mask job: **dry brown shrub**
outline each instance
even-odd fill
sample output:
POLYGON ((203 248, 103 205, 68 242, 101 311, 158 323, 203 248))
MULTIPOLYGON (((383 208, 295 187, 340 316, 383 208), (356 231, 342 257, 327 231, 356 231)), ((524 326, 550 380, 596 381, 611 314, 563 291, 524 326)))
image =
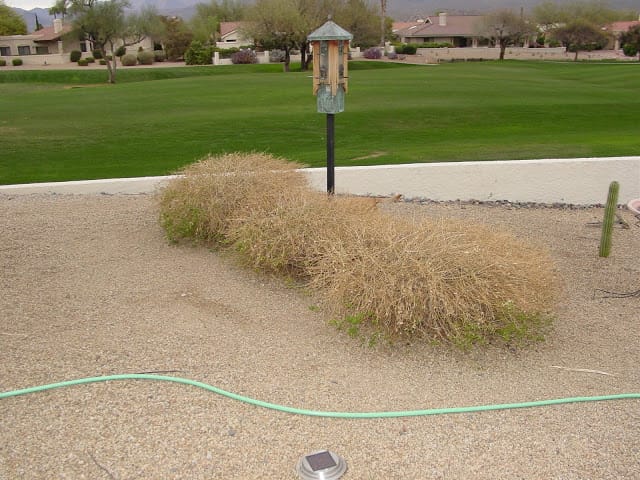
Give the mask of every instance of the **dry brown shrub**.
POLYGON ((297 165, 262 154, 232 154, 207 159, 186 169, 183 177, 172 181, 161 194, 161 219, 170 238, 191 238, 216 242, 234 249, 243 261, 254 268, 287 275, 305 281, 338 317, 355 319, 358 328, 367 326, 389 336, 421 336, 452 341, 465 345, 497 336, 509 340, 535 337, 544 323, 539 320, 550 310, 555 286, 549 254, 509 235, 450 220, 414 221, 385 214, 378 210, 375 199, 328 196, 308 189, 304 175, 294 170, 297 165))
POLYGON ((375 203, 347 197, 327 197, 326 194, 305 189, 284 191, 272 202, 273 209, 267 214, 263 211, 255 211, 234 224, 229 236, 235 247, 252 267, 286 274, 303 279, 308 279, 310 270, 334 241, 341 242, 352 228, 354 220, 358 217, 365 221, 376 217, 375 203))
POLYGON ((361 321, 392 335, 415 335, 466 342, 480 340, 497 335, 529 337, 535 335, 541 315, 549 311, 553 298, 554 288, 552 263, 547 253, 503 233, 495 233, 478 226, 471 226, 449 220, 415 222, 380 214, 372 222, 370 217, 363 221, 356 217, 348 237, 333 242, 311 272, 311 283, 314 288, 323 292, 339 316, 360 316, 361 321))
POLYGON ((274 198, 284 191, 292 191, 306 188, 306 180, 302 173, 296 171, 300 165, 262 153, 232 153, 219 156, 210 156, 187 167, 178 173, 179 177, 171 181, 160 193, 161 222, 169 238, 173 240, 188 239, 218 243, 225 243, 229 226, 245 216, 260 211, 269 210, 274 198))

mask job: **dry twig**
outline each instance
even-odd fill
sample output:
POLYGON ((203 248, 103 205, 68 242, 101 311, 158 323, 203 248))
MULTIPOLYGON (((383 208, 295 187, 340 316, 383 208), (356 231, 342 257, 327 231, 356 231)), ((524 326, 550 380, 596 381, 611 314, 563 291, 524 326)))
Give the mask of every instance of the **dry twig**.
POLYGON ((623 229, 630 229, 630 226, 628 222, 618 214, 616 212, 617 223, 621 225, 623 229))
POLYGON ((629 292, 614 292, 608 291, 601 289, 596 289, 596 291, 599 291, 604 293, 607 294, 600 298, 626 298, 639 297, 640 299, 640 289, 635 291, 629 292))
POLYGON ((609 376, 615 376, 614 374, 608 373, 603 371, 587 369, 572 368, 560 366, 552 365, 551 368, 555 368, 570 371, 587 373, 591 373, 609 376))
MULTIPOLYGON (((616 219, 613 223, 620 226, 623 229, 630 229, 630 227, 629 223, 618 214, 616 213, 615 215, 616 219)), ((587 225, 593 227, 602 228, 602 224, 601 220, 596 222, 588 222, 587 225)))
POLYGON ((98 467, 108 475, 111 479, 116 480, 118 479, 117 475, 110 471, 110 470, 100 463, 97 460, 92 453, 88 450, 86 452, 87 454, 98 467))

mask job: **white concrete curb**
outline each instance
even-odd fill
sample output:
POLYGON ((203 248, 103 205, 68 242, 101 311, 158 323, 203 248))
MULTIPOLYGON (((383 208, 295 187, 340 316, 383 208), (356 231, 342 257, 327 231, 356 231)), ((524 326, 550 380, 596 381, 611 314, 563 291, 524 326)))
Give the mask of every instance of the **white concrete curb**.
POLYGON ((11 195, 46 194, 140 194, 151 193, 161 186, 165 182, 177 176, 143 177, 92 180, 59 182, 6 185, 0 185, 0 194, 11 195))
MULTIPOLYGON (((620 183, 620 204, 640 197, 640 157, 627 157, 466 162, 456 162, 350 167, 337 167, 335 172, 336 192, 360 195, 388 196, 399 192, 407 198, 422 198, 436 200, 473 200, 488 201, 505 200, 513 202, 564 203, 581 205, 605 203, 609 184, 614 179, 620 183)), ((41 193, 72 194, 139 194, 152 192, 174 176, 164 176, 30 184, 0 186, 0 194, 17 195, 41 193)), ((311 168, 302 170, 307 174, 313 188, 323 191, 326 187, 326 168, 311 168)))

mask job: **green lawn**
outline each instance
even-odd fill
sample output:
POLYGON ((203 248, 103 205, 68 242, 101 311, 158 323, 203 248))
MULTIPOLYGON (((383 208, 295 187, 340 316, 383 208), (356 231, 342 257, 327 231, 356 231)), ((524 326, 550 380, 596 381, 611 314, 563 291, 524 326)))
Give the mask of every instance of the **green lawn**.
MULTIPOLYGON (((0 184, 167 174, 212 152, 265 151, 313 166, 325 165, 325 116, 317 113, 308 72, 282 73, 279 65, 140 69, 120 69, 117 85, 105 85, 106 70, 49 71, 0 70, 0 184)), ((434 66, 409 66, 352 61, 345 112, 336 116, 336 165, 356 165, 447 161, 640 155, 640 64, 613 64, 510 62, 457 63, 434 66)))

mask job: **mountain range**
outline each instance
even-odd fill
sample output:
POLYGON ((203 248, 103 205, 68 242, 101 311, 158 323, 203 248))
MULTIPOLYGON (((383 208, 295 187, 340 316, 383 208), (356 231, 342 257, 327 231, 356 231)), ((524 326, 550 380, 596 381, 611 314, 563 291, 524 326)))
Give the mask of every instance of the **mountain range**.
MULTIPOLYGON (((404 20, 417 15, 432 15, 439 11, 446 11, 451 13, 466 14, 482 13, 501 8, 510 8, 518 10, 523 7, 527 12, 543 0, 387 0, 388 15, 397 20, 404 20)), ((195 12, 195 6, 199 3, 208 3, 207 0, 131 0, 132 9, 138 9, 145 5, 154 6, 160 14, 178 16, 185 19, 191 18, 195 12)), ((20 8, 12 8, 25 19, 29 32, 35 31, 36 15, 40 24, 44 26, 51 26, 54 18, 48 14, 48 8, 36 8, 28 11, 20 8)), ((638 0, 609 0, 609 7, 625 10, 637 10, 639 6, 638 0)), ((556 3, 565 3, 573 0, 557 0, 556 3)))

